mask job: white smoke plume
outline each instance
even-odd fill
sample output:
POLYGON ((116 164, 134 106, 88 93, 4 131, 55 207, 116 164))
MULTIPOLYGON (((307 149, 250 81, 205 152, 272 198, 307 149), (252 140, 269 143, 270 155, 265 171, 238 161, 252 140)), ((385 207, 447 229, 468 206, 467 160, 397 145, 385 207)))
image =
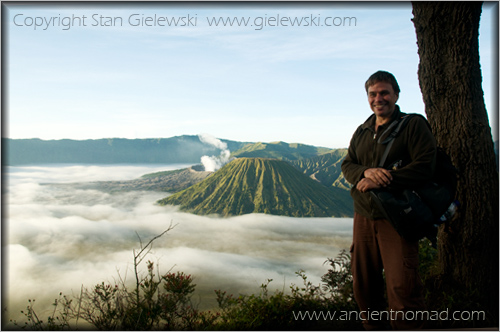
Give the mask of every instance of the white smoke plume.
POLYGON ((197 135, 201 142, 207 144, 212 145, 217 148, 222 150, 219 156, 208 156, 206 155, 201 157, 201 162, 206 170, 204 171, 209 171, 213 172, 219 169, 223 166, 230 161, 230 151, 227 146, 228 145, 215 137, 205 133, 197 135))

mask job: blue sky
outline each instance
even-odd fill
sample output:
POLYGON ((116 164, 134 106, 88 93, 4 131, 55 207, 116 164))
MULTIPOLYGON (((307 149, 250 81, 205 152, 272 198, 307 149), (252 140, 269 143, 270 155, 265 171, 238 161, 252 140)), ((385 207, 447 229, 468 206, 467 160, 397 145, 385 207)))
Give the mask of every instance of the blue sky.
MULTIPOLYGON (((4 95, 7 99, 3 137, 40 139, 152 138, 205 133, 224 139, 258 142, 284 141, 336 148, 347 147, 355 128, 370 115, 363 84, 369 75, 380 69, 391 71, 398 80, 402 91, 398 103, 404 112, 425 113, 417 78, 418 56, 410 3, 362 3, 281 4, 162 4, 134 5, 122 3, 107 5, 89 3, 82 5, 57 4, 47 5, 12 3, 2 8, 8 11, 3 54, 7 57, 4 95), (184 26, 136 26, 135 18, 156 17, 190 17, 184 26), (248 26, 210 26, 206 20, 219 17, 248 18, 248 26), (293 26, 285 20, 282 26, 274 26, 278 17, 302 20, 302 26, 293 26), (355 24, 339 25, 343 17, 355 17, 355 24), (104 26, 106 19, 99 21, 100 16, 114 18, 115 26, 104 26), (64 17, 80 17, 69 27, 64 17)), ((497 27, 492 15, 499 5, 484 4, 480 29, 480 54, 486 105, 491 119, 497 119, 494 101, 498 96, 492 85, 497 76, 493 71, 497 45, 492 39, 497 27)))

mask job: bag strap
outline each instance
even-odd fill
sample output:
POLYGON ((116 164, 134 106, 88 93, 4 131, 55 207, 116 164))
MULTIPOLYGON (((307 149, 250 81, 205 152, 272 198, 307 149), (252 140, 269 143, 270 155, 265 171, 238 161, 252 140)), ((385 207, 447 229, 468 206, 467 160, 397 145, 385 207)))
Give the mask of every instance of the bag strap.
POLYGON ((383 135, 383 133, 381 136, 378 141, 379 144, 387 144, 387 146, 383 154, 379 163, 379 167, 383 167, 392 146, 395 138, 399 133, 407 119, 408 119, 412 116, 409 114, 401 118, 401 120, 394 121, 386 130, 386 131, 390 129, 392 127, 397 125, 396 129, 392 132, 391 133, 384 141, 380 142, 383 135))

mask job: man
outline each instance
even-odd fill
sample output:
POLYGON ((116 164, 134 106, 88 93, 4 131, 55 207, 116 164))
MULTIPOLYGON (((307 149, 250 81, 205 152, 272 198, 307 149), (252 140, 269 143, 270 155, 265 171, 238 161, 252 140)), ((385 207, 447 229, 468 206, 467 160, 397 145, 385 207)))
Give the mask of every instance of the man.
POLYGON ((383 167, 377 167, 387 145, 378 143, 380 137, 386 138, 391 132, 390 124, 405 115, 396 104, 400 91, 397 81, 393 75, 384 71, 379 71, 370 76, 365 85, 369 104, 373 113, 355 132, 351 140, 347 155, 342 165, 343 176, 353 185, 351 192, 354 202, 354 210, 353 243, 351 249, 351 261, 354 286, 354 295, 362 316, 364 326, 367 330, 388 328, 390 323, 394 329, 415 329, 421 327, 422 322, 414 320, 412 313, 404 315, 400 312, 425 310, 422 283, 418 274, 418 241, 410 242, 402 238, 383 216, 369 195, 370 190, 390 186, 412 188, 431 178, 434 171, 436 156, 436 142, 424 118, 419 116, 413 116, 395 140, 383 167), (389 308, 385 306, 383 270, 385 274, 389 308))

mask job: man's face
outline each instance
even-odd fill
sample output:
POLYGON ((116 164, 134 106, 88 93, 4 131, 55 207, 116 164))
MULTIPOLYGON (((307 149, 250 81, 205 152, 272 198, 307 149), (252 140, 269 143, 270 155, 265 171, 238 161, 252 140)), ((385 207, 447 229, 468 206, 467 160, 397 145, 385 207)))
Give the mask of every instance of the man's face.
POLYGON ((386 82, 378 82, 368 88, 368 99, 370 107, 377 117, 384 118, 389 118, 393 113, 395 109, 395 105, 398 99, 398 94, 395 93, 393 88, 391 84, 386 82))

